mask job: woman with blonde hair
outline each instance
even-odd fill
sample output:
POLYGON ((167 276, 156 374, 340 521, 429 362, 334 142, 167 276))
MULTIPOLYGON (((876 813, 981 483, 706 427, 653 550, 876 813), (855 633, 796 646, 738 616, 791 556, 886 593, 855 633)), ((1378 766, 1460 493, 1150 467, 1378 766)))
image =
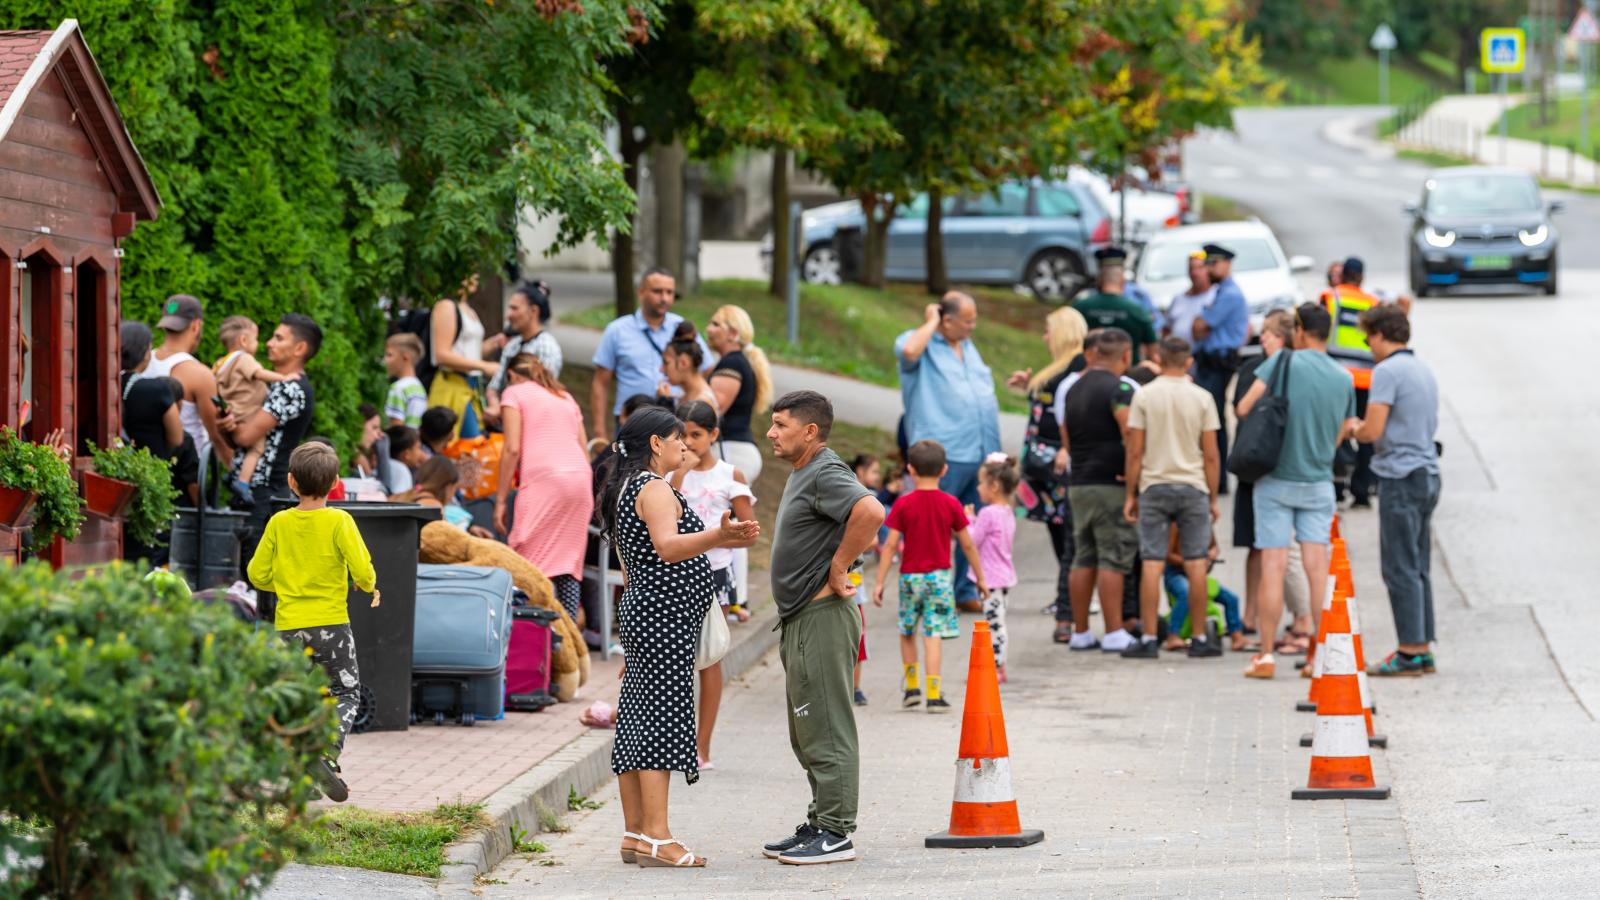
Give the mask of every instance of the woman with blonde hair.
POLYGON ((721 442, 719 446, 722 457, 736 468, 752 485, 762 470, 762 458, 752 430, 752 417, 769 409, 773 391, 769 364, 765 354, 754 342, 754 325, 748 313, 737 305, 725 305, 715 311, 706 329, 705 336, 711 349, 720 356, 710 378, 710 386, 716 397, 716 406, 721 417, 721 442))
POLYGON ((1052 605, 1057 621, 1056 641, 1070 640, 1072 623, 1067 583, 1075 550, 1071 512, 1067 499, 1067 455, 1062 439, 1065 395, 1086 366, 1082 350, 1089 326, 1082 314, 1066 305, 1053 311, 1045 320, 1044 339, 1052 360, 1036 373, 1030 370, 1014 372, 1006 382, 1011 389, 1028 394, 1030 408, 1021 461, 1023 483, 1017 494, 1031 520, 1046 524, 1059 565, 1056 599, 1052 605))

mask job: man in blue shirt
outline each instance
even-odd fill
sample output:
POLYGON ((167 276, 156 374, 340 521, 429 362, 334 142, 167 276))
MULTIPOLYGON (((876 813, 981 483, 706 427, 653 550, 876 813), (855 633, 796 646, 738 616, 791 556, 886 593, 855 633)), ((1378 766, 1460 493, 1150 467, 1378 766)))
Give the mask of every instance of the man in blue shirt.
MULTIPOLYGON (((966 294, 951 290, 937 303, 928 305, 924 325, 899 335, 895 342, 905 414, 903 422, 909 444, 934 439, 946 449, 947 471, 940 483, 940 489, 956 497, 963 505, 978 505, 977 473, 987 455, 1000 450, 998 406, 992 373, 971 339, 977 323, 976 302, 966 294)), ((954 578, 957 603, 976 603, 976 584, 966 577, 967 565, 963 554, 955 554, 954 578)))
POLYGON ((1225 398, 1228 386, 1239 366, 1239 350, 1247 341, 1249 328, 1248 307, 1241 289, 1231 277, 1231 266, 1235 253, 1218 244, 1207 244, 1202 247, 1215 291, 1214 299, 1193 322, 1193 334, 1196 340, 1194 356, 1194 382, 1209 392, 1216 402, 1221 426, 1218 436, 1221 466, 1218 494, 1228 494, 1228 437, 1225 398))
MULTIPOLYGON (((637 310, 633 314, 619 317, 607 325, 593 358, 594 372, 591 384, 591 409, 595 439, 607 439, 611 424, 628 398, 638 394, 654 397, 662 380, 662 355, 683 317, 670 311, 676 299, 675 278, 667 269, 656 267, 645 272, 639 282, 637 310), (616 386, 615 398, 608 411, 609 390, 614 382, 616 386)), ((697 335, 705 360, 703 368, 709 370, 714 358, 697 335)))

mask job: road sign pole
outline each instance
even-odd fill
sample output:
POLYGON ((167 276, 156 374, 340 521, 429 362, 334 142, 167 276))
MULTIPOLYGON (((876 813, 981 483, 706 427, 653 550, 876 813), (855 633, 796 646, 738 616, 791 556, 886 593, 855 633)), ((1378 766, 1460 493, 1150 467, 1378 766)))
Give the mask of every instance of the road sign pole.
POLYGON ((1389 105, 1389 49, 1380 49, 1379 54, 1380 61, 1379 86, 1380 105, 1389 105))
POLYGON ((1508 90, 1509 73, 1501 73, 1500 78, 1500 94, 1502 113, 1499 123, 1500 141, 1500 161, 1502 165, 1506 164, 1507 158, 1508 120, 1509 107, 1508 90))
POLYGON ((797 345, 799 340, 799 272, 800 268, 799 249, 802 244, 801 237, 801 223, 802 213, 800 201, 793 201, 788 212, 790 221, 789 232, 792 244, 789 255, 789 266, 787 274, 785 289, 787 312, 787 338, 790 345, 797 345))

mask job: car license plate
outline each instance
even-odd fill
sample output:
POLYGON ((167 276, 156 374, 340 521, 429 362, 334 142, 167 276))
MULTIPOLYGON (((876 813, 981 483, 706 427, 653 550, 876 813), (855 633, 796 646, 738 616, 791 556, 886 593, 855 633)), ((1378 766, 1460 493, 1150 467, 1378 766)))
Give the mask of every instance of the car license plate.
POLYGON ((1511 268, 1512 262, 1511 257, 1506 255, 1487 255, 1485 256, 1472 256, 1467 258, 1466 264, 1468 269, 1477 270, 1501 270, 1511 268))

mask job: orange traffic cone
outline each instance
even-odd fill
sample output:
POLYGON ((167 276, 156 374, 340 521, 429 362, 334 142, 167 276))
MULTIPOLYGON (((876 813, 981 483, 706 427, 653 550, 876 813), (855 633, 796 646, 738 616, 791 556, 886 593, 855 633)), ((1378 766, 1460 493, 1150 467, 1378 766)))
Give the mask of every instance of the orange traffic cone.
MULTIPOLYGON (((1355 661, 1358 692, 1369 746, 1387 747, 1387 737, 1374 731, 1372 716, 1373 704, 1362 652, 1357 609, 1351 590, 1348 565, 1342 565, 1336 583, 1332 608, 1323 614, 1325 623, 1332 619, 1334 624, 1347 625, 1355 661)), ((1315 659, 1316 669, 1313 676, 1312 696, 1319 699, 1326 688, 1325 656, 1320 655, 1315 659)), ((1311 747, 1314 743, 1314 735, 1306 732, 1300 739, 1300 746, 1311 747)))
POLYGON ((1021 828, 1018 809, 1012 786, 1007 739, 988 622, 976 621, 972 630, 971 650, 949 830, 925 838, 926 848, 982 848, 1027 846, 1043 840, 1043 830, 1021 828))
POLYGON ((1353 644, 1344 603, 1336 602, 1328 614, 1329 625, 1324 648, 1325 660, 1307 788, 1292 790, 1291 799, 1388 799, 1391 789, 1375 785, 1366 735, 1366 713, 1362 707, 1353 644))

